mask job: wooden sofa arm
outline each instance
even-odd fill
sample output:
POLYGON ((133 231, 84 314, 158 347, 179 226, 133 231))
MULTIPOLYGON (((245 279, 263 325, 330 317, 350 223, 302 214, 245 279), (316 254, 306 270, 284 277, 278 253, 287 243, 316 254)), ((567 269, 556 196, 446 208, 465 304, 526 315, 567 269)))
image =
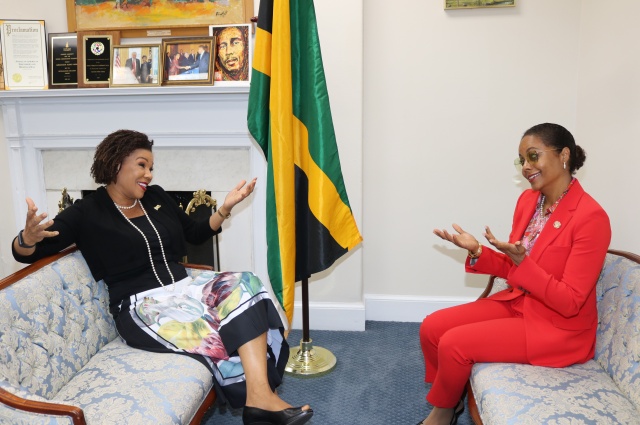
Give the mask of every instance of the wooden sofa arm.
POLYGON ((30 274, 77 250, 77 246, 73 245, 58 253, 41 259, 27 266, 4 278, 0 279, 0 290, 5 288, 13 284, 26 277, 30 274))
POLYGON ((493 288, 494 282, 497 276, 491 275, 487 284, 487 285, 482 293, 478 298, 479 299, 486 298, 491 292, 493 288))
POLYGON ((180 263, 183 267, 187 268, 205 270, 212 271, 214 270, 212 266, 199 264, 183 263, 182 262, 180 263))
POLYGON ((9 392, 4 389, 0 388, 0 403, 4 404, 18 410, 32 413, 48 415, 69 416, 73 422, 74 425, 86 425, 86 423, 83 411, 78 407, 60 404, 38 401, 28 400, 17 396, 9 392))

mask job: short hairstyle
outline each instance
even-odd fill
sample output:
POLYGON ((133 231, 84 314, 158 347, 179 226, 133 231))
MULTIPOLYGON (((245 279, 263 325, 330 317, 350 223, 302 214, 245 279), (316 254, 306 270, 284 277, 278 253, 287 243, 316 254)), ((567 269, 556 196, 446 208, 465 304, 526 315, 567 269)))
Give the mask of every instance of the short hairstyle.
POLYGON ((546 146, 560 150, 566 147, 570 149, 569 162, 569 169, 571 174, 575 174, 578 169, 582 167, 586 159, 586 152, 578 145, 577 145, 573 136, 567 129, 560 125, 551 123, 544 123, 533 126, 524 133, 522 137, 529 136, 535 136, 541 139, 546 146))
POLYGON ((108 135, 97 147, 91 169, 91 174, 97 184, 109 184, 115 182, 122 163, 132 152, 138 149, 143 149, 152 151, 153 142, 146 134, 132 130, 118 130, 108 135))

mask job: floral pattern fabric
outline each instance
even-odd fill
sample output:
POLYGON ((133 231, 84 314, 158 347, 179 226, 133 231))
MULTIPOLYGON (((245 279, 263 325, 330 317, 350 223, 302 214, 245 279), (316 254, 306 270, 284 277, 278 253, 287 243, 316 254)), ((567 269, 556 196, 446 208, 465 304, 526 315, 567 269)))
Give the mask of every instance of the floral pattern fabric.
POLYGON ((640 305, 640 264, 616 255, 608 254, 596 287, 598 303, 599 322, 596 339, 596 357, 587 363, 563 368, 549 368, 522 364, 480 363, 473 366, 470 380, 480 415, 484 423, 493 425, 510 424, 594 424, 621 424, 638 425, 640 416, 640 305))
MULTIPOLYGON (((172 351, 189 353, 202 355, 209 365, 223 390, 226 386, 244 381, 244 371, 238 355, 229 356, 222 340, 221 333, 225 326, 230 326, 233 319, 238 317, 264 300, 270 300, 269 294, 259 278, 251 272, 210 272, 202 272, 197 278, 187 278, 168 286, 153 289, 131 296, 130 313, 139 327, 153 337, 157 343, 172 351)), ((267 332, 268 356, 273 355, 275 364, 283 352, 288 356, 288 350, 280 330, 283 324, 278 321, 277 326, 273 325, 267 332)), ((237 326, 230 329, 237 335, 242 335, 245 331, 237 326)))

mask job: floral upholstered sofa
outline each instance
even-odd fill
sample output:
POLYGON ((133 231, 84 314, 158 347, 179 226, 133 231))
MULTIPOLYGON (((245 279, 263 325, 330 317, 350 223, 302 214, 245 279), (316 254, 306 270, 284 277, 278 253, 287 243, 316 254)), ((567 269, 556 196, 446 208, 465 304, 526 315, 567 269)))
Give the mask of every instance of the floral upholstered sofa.
MULTIPOLYGON (((549 368, 527 365, 496 363, 486 363, 474 365, 468 387, 471 416, 476 424, 496 425, 585 424, 601 425, 610 424, 640 425, 640 256, 625 252, 609 250, 596 287, 599 319, 597 334, 595 358, 587 363, 563 368, 549 368)), ((494 289, 491 281, 486 294, 502 289, 499 283, 494 289)))
MULTIPOLYGON (((180 424, 199 423, 207 409, 215 402, 211 372, 196 360, 180 355, 151 353, 128 347, 117 335, 114 322, 108 308, 108 292, 103 282, 94 280, 80 251, 70 249, 58 255, 44 259, 0 281, 0 423, 5 424, 180 424)), ((201 272, 189 267, 189 272, 194 276, 201 272)))

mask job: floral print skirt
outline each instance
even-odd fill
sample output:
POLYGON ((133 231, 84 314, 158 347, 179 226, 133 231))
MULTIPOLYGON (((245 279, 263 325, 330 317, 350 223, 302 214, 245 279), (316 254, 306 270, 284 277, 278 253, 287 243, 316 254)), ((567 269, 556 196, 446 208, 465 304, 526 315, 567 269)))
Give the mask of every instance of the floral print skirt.
POLYGON ((243 367, 237 352, 238 347, 267 332, 267 360, 269 381, 273 390, 281 383, 284 370, 289 354, 289 347, 284 337, 284 327, 271 297, 258 277, 251 272, 205 272, 193 279, 188 277, 172 285, 153 289, 132 296, 121 307, 116 323, 119 334, 130 346, 148 351, 178 353, 190 356, 204 364, 213 374, 219 399, 235 408, 244 406, 246 399, 245 377, 243 367))

